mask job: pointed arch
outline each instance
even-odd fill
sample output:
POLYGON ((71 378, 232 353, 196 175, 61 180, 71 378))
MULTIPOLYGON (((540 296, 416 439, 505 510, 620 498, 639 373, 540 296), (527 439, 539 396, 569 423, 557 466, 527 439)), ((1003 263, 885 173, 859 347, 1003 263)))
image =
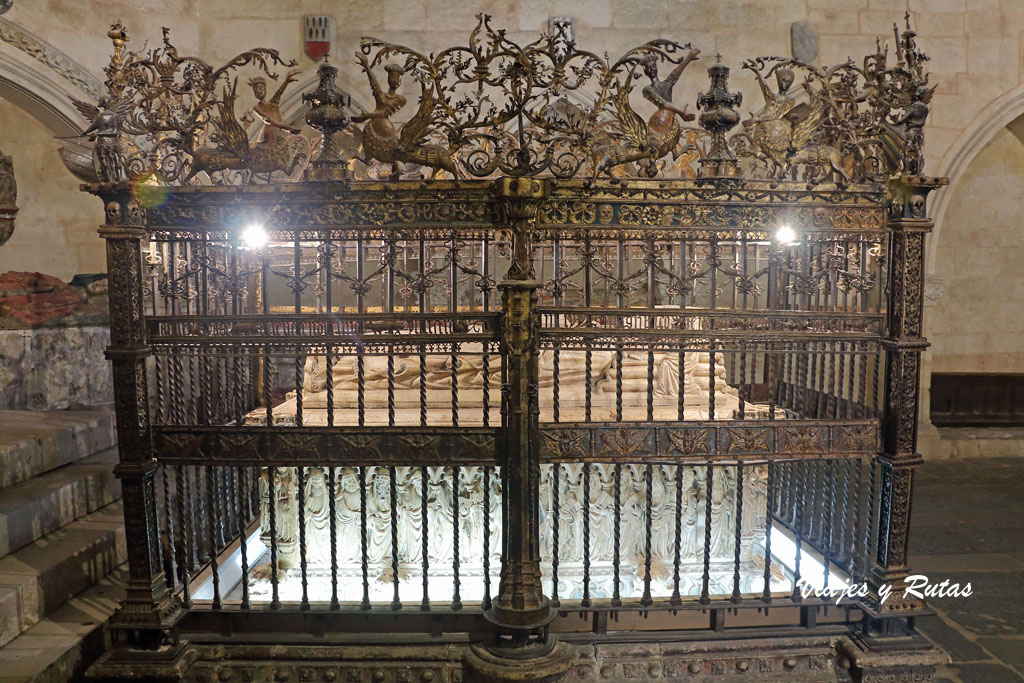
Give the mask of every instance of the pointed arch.
POLYGON ((937 171, 936 175, 949 177, 949 186, 935 194, 930 213, 935 222, 935 227, 932 235, 928 242, 926 263, 928 274, 935 274, 937 249, 944 230, 944 217, 957 187, 973 160, 1000 130, 1019 117, 1024 114, 1024 83, 996 99, 979 114, 956 140, 937 171))

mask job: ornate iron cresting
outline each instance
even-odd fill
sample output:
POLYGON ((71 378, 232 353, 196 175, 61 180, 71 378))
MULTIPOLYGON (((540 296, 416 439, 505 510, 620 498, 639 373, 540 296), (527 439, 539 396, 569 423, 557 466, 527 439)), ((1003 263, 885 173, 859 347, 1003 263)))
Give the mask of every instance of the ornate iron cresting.
MULTIPOLYGON (((700 51, 662 38, 633 49, 615 61, 577 48, 564 27, 521 47, 481 15, 467 45, 429 54, 374 39, 364 38, 356 57, 369 82, 375 109, 362 112, 333 83, 334 67, 322 66, 320 88, 306 96, 312 126, 325 133, 310 179, 340 178, 334 135, 353 124, 360 124, 361 149, 352 151, 369 176, 399 178, 406 167, 428 167, 432 177, 589 176, 692 177, 698 160, 704 176, 797 177, 812 182, 881 182, 894 173, 922 174, 923 127, 935 85, 930 88, 913 30, 896 31, 896 64, 888 64, 888 48, 866 57, 860 66, 851 61, 827 68, 778 57, 761 57, 743 63, 758 79, 766 104, 743 123, 743 131, 726 136, 738 122, 742 94, 727 92, 728 67, 718 62, 708 70, 712 87, 698 98, 700 128, 685 126, 695 115, 673 104, 673 91, 686 66, 699 58, 700 51), (401 127, 392 119, 407 107, 405 80, 418 84, 418 105, 401 127), (656 108, 645 120, 634 108, 638 95, 656 108), (802 99, 789 91, 799 77, 802 99), (659 64, 673 67, 667 77, 660 77, 659 64), (773 75, 779 83, 776 93, 766 83, 773 75)), ((162 183, 187 183, 201 173, 222 183, 292 172, 308 161, 310 145, 281 115, 278 104, 292 73, 268 101, 264 76, 250 79, 258 104, 241 117, 235 110, 238 70, 253 64, 272 80, 271 66, 295 66, 270 49, 251 49, 216 70, 196 57, 180 57, 164 29, 163 45, 146 53, 127 51, 125 30, 116 24, 111 31, 115 52, 107 71, 108 95, 96 106, 79 102, 81 111, 94 122, 88 133, 96 139, 96 167, 100 180, 115 181, 127 177, 162 183), (262 139, 251 145, 241 124, 256 119, 264 124, 262 139)))
POLYGON ((163 675, 226 680, 246 664, 214 661, 223 633, 252 648, 250 634, 289 630, 309 665, 280 665, 277 679, 336 680, 338 664, 318 660, 312 644, 350 632, 403 633, 420 648, 436 631, 468 635, 425 663, 397 651, 346 668, 350 680, 375 680, 451 680, 462 667, 489 681, 576 673, 582 678, 712 674, 822 677, 838 661, 866 676, 880 662, 857 654, 888 638, 917 644, 911 620, 926 610, 918 601, 880 601, 877 588, 904 578, 915 448, 927 194, 945 181, 918 175, 930 87, 912 30, 897 33, 896 65, 883 52, 827 69, 769 56, 749 61, 766 104, 741 125, 723 62, 710 67, 711 86, 697 99, 701 128, 689 127, 680 79, 700 51, 668 40, 654 40, 613 61, 578 49, 562 29, 522 47, 481 17, 468 45, 429 54, 367 38, 356 52, 375 104, 365 112, 334 84, 335 67, 323 64, 306 119, 323 137, 308 169, 311 145, 278 108, 293 71, 268 99, 272 65, 291 66, 270 49, 249 50, 217 70, 164 44, 144 54, 127 52, 124 30, 115 25, 103 124, 110 135, 95 153, 102 182, 84 186, 105 201, 112 312, 112 347, 131 567, 128 599, 113 625, 119 643, 95 669, 96 675, 163 675), (662 649, 661 659, 640 662, 601 648, 604 635, 640 624, 653 642, 679 631, 724 631, 730 626, 773 628, 758 656, 662 649), (800 591, 801 582, 867 581, 874 592, 837 611, 800 591), (250 80, 257 103, 247 117, 235 111, 237 80, 247 68, 264 74, 250 80), (408 121, 398 126, 410 87, 420 98, 408 121), (252 144, 242 125, 249 117, 264 125, 252 144), (633 108, 643 100, 655 107, 646 119, 633 108), (789 93, 799 77, 803 102, 789 93))

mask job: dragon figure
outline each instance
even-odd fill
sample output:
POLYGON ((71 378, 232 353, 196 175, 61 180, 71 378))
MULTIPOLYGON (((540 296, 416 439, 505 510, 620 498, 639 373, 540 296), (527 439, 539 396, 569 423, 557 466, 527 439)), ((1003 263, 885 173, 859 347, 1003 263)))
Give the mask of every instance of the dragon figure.
POLYGON ((682 130, 676 116, 686 121, 694 120, 694 115, 686 111, 686 107, 679 109, 672 104, 672 90, 686 66, 699 58, 700 50, 692 48, 687 55, 665 79, 659 79, 657 57, 653 54, 647 54, 639 60, 645 74, 652 82, 642 89, 643 97, 658 107, 646 122, 633 110, 629 103, 630 88, 628 82, 616 88, 613 98, 616 114, 617 129, 614 134, 603 134, 594 143, 591 151, 593 172, 592 181, 603 172, 612 178, 612 169, 616 166, 633 162, 643 162, 643 173, 652 177, 657 171, 655 163, 675 149, 680 141, 682 130), (615 142, 612 136, 625 138, 625 142, 615 142))
POLYGON ((210 118, 215 128, 210 137, 218 146, 194 148, 194 138, 189 134, 183 138, 182 149, 192 156, 191 166, 182 184, 186 184, 199 172, 204 171, 208 174, 226 170, 243 170, 255 174, 264 173, 269 175, 276 171, 281 171, 290 176, 298 164, 305 160, 306 154, 299 152, 293 154, 288 138, 273 131, 271 136, 265 138, 273 143, 250 146, 246 132, 235 116, 235 106, 237 83, 237 76, 229 86, 225 86, 222 99, 217 103, 217 115, 210 118))
POLYGON ((364 55, 358 54, 359 63, 367 75, 375 102, 375 109, 352 118, 353 123, 367 122, 362 131, 362 146, 367 157, 392 166, 391 178, 396 180, 401 172, 401 163, 416 164, 434 169, 431 178, 443 169, 458 178, 458 173, 450 151, 439 145, 427 144, 426 139, 438 101, 436 95, 425 84, 421 84, 421 95, 417 112, 398 132, 390 118, 408 103, 405 97, 397 93, 404 70, 397 64, 386 64, 388 90, 383 90, 372 71, 371 66, 364 55))

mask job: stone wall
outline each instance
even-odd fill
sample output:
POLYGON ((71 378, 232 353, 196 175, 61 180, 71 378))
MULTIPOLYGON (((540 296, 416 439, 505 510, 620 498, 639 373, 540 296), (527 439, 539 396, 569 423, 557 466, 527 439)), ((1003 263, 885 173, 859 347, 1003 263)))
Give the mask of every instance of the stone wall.
POLYGON ((104 358, 104 351, 110 342, 109 327, 63 327, 28 329, 0 329, 0 410, 52 410, 80 406, 105 405, 113 402, 112 381, 109 362, 104 358))
MULTIPOLYGON (((1007 247, 1019 214, 1017 202, 1004 200, 998 209, 974 210, 971 197, 994 186, 985 177, 1001 188, 1018 183, 1003 176, 1021 168, 1006 160, 979 158, 977 170, 970 163, 989 137, 1006 123, 991 124, 995 111, 1008 120, 1024 112, 1024 74, 1021 70, 1024 27, 1024 3, 1019 0, 789 0, 480 0, 464 4, 441 0, 354 0, 345 4, 323 0, 84 0, 72 4, 59 0, 20 0, 3 16, 63 51, 100 79, 111 48, 105 34, 111 22, 120 19, 130 31, 134 50, 160 41, 160 26, 172 27, 172 38, 182 54, 200 54, 216 64, 256 44, 278 48, 284 56, 298 59, 304 74, 283 101, 286 112, 298 111, 298 93, 313 81, 314 64, 302 54, 301 16, 318 13, 332 14, 337 25, 333 60, 343 68, 339 83, 365 104, 369 92, 351 57, 361 35, 371 35, 427 51, 465 43, 476 12, 486 12, 516 40, 529 40, 545 28, 549 15, 576 16, 578 43, 596 52, 617 53, 656 36, 691 42, 703 51, 705 66, 719 50, 734 72, 733 85, 745 90, 744 114, 762 105, 751 80, 737 68, 741 59, 755 55, 790 55, 790 24, 806 19, 819 34, 819 64, 833 64, 851 57, 858 59, 873 47, 876 35, 891 41, 893 24, 909 10, 922 47, 931 57, 932 81, 939 83, 926 132, 927 173, 940 175, 954 172, 954 182, 935 197, 940 220, 931 242, 929 272, 945 280, 945 297, 926 316, 936 368, 1015 370, 1024 365, 1024 344, 1019 324, 1003 309, 1019 297, 1022 263, 1007 247)), ((21 196, 17 231, 11 243, 0 249, 0 271, 10 268, 48 272, 61 276, 104 269, 102 246, 93 233, 101 213, 97 199, 78 195, 77 182, 58 165, 54 143, 26 117, 17 118, 12 106, 0 104, 0 149, 14 156, 21 196)), ((707 80, 699 67, 687 72, 676 91, 676 102, 692 102, 707 80)), ((993 144, 998 147, 1010 140, 1001 133, 993 144)))
POLYGON ((78 273, 105 272, 105 247, 95 232, 104 219, 101 201, 78 191, 79 181, 66 170, 58 155, 59 141, 39 122, 7 101, 0 100, 0 150, 13 158, 14 171, 18 187, 18 211, 13 235, 7 243, 0 247, 0 273, 11 270, 44 272, 66 281, 78 273))
POLYGON ((935 306, 926 310, 932 344, 931 363, 933 372, 1002 373, 1024 373, 1024 318, 1020 314, 1024 293, 1024 245, 1019 227, 1024 211, 1024 143, 1005 127, 978 155, 959 184, 951 190, 942 241, 938 244, 934 275, 941 279, 942 294, 935 306))
MULTIPOLYGON (((931 59, 932 81, 940 83, 929 124, 928 153, 932 172, 938 171, 954 143, 995 98, 1021 84, 1021 33, 1024 29, 1024 4, 1016 0, 971 0, 949 0, 545 0, 450 2, 443 0, 355 0, 341 4, 322 0, 181 0, 169 3, 156 0, 94 0, 72 3, 55 0, 19 2, 4 16, 54 44, 99 77, 110 50, 105 34, 111 22, 121 20, 133 35, 132 49, 160 40, 159 26, 171 26, 173 40, 183 54, 197 52, 212 61, 227 59, 248 46, 263 45, 278 48, 286 56, 297 58, 309 78, 314 65, 301 52, 301 16, 323 12, 336 18, 335 54, 349 80, 357 74, 351 55, 362 35, 371 35, 426 50, 464 43, 478 12, 486 12, 515 39, 529 38, 546 28, 549 15, 570 15, 578 19, 578 43, 599 53, 607 49, 613 56, 654 36, 690 41, 710 58, 719 50, 732 67, 748 56, 789 54, 789 27, 794 21, 808 20, 820 35, 819 63, 832 64, 864 55, 878 36, 892 38, 892 21, 900 21, 907 10, 931 59)), ((697 82, 683 83, 686 101, 692 101, 697 82)))

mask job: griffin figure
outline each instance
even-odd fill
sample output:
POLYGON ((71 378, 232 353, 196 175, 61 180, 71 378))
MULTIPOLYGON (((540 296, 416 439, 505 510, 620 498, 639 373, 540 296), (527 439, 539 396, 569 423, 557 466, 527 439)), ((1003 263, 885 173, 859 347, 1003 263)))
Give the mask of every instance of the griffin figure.
POLYGON ((397 93, 404 70, 397 64, 386 64, 388 90, 383 90, 372 71, 371 66, 364 55, 358 54, 359 63, 367 75, 375 102, 375 110, 351 118, 354 123, 366 122, 362 132, 362 146, 367 157, 392 166, 391 179, 397 179, 401 174, 401 163, 417 164, 434 169, 430 177, 434 178, 441 169, 458 177, 456 166, 448 149, 438 145, 426 144, 426 138, 438 98, 424 83, 421 87, 421 97, 416 114, 397 132, 390 118, 408 103, 405 97, 397 93))
MULTIPOLYGON (((194 141, 193 136, 185 136, 182 149, 192 156, 190 169, 182 184, 186 184, 199 172, 204 171, 208 174, 226 170, 243 170, 253 174, 265 173, 269 176, 275 171, 281 171, 290 176, 298 164, 303 162, 307 155, 301 152, 293 153, 289 137, 278 132, 282 126, 269 124, 262 143, 251 147, 246 132, 235 116, 235 106, 237 83, 237 76, 229 86, 225 86, 222 99, 217 103, 217 115, 210 118, 215 128, 210 137, 218 146, 193 149, 194 141)), ((285 133, 294 133, 295 129, 288 128, 285 133)))
POLYGON ((658 107, 646 122, 630 107, 629 101, 631 73, 625 84, 618 85, 613 97, 616 114, 617 131, 600 136, 592 146, 592 182, 603 172, 613 179, 612 170, 615 166, 633 162, 643 162, 642 172, 652 177, 657 173, 656 162, 674 150, 680 141, 682 129, 676 116, 685 121, 694 120, 694 115, 672 104, 672 90, 686 66, 699 58, 700 50, 692 48, 681 63, 676 66, 667 78, 659 80, 657 56, 653 54, 647 54, 638 61, 651 82, 641 90, 643 97, 658 107), (614 137, 625 137, 625 143, 615 143, 614 137))

